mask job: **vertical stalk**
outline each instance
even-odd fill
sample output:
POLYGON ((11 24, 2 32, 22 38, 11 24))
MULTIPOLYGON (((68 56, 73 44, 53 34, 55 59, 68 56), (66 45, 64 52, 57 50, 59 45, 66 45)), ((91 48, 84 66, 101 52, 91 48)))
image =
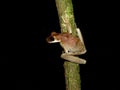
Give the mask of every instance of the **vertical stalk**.
MULTIPOLYGON (((76 27, 77 29, 76 24, 74 18, 73 8, 72 4, 72 0, 56 0, 56 5, 58 13, 59 19, 61 30, 61 32, 70 32, 72 31, 72 34, 75 35, 76 35, 76 27), (71 31, 69 31, 70 29, 71 31)), ((66 86, 66 90, 81 90, 81 86, 80 73, 79 74, 80 70, 79 64, 77 64, 70 62, 66 61, 64 62, 65 78, 66 86)))

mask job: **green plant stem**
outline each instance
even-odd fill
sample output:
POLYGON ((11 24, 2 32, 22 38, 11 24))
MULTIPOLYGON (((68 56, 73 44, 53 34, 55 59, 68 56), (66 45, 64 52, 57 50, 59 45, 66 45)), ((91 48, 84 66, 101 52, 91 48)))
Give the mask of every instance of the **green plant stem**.
MULTIPOLYGON (((76 27, 77 29, 76 24, 74 18, 73 9, 72 0, 56 0, 56 5, 58 13, 59 19, 61 30, 61 32, 69 32, 69 30, 67 29, 71 28, 73 36, 74 35, 76 35, 76 27)), ((81 90, 81 86, 80 73, 79 74, 80 70, 79 64, 77 64, 70 62, 66 61, 64 62, 65 78, 66 86, 66 90, 81 90)))

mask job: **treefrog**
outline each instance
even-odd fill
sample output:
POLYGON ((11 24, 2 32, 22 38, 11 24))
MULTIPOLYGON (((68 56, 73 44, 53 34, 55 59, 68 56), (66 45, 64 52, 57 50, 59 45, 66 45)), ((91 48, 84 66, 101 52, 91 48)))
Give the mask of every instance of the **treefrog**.
POLYGON ((65 51, 61 54, 61 58, 62 58, 71 62, 79 64, 86 64, 86 60, 78 57, 78 55, 81 55, 86 53, 86 49, 84 43, 82 35, 78 27, 76 30, 78 34, 78 38, 77 36, 73 36, 71 33, 67 32, 61 33, 51 32, 51 35, 46 39, 48 43, 55 43, 59 42, 62 47, 64 50, 65 51))

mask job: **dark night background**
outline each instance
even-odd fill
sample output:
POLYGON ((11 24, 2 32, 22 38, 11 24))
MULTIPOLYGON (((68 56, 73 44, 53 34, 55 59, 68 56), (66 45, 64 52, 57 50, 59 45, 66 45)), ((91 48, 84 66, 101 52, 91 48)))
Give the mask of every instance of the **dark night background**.
MULTIPOLYGON (((54 0, 42 0, 40 1, 17 2, 14 6, 10 6, 14 9, 9 9, 11 14, 13 12, 15 13, 11 16, 15 18, 14 19, 15 27, 12 29, 16 29, 16 35, 17 37, 20 33, 20 40, 15 40, 18 41, 19 47, 15 48, 18 53, 15 54, 17 55, 16 66, 17 71, 16 78, 16 90, 26 89, 27 90, 29 89, 34 90, 65 90, 64 71, 63 65, 64 61, 64 60, 60 58, 60 55, 62 51, 62 49, 59 44, 48 44, 46 41, 46 37, 49 36, 52 31, 60 32, 60 28, 59 23, 57 12, 54 0)), ((87 54, 80 56, 88 61, 86 65, 80 65, 80 72, 82 83, 82 90, 118 90, 117 87, 117 66, 115 56, 116 52, 114 51, 115 47, 114 46, 115 42, 113 42, 114 38, 112 36, 115 34, 111 31, 112 29, 112 24, 113 26, 112 18, 107 17, 109 14, 111 9, 110 5, 105 2, 101 1, 82 0, 73 0, 74 11, 75 19, 77 25, 81 30, 87 50, 87 54), (107 7, 105 6, 108 5, 107 7)))

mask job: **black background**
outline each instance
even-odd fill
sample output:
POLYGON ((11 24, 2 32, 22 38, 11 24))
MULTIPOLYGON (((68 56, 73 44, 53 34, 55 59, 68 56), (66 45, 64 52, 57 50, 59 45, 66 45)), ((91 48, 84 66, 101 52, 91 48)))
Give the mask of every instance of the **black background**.
POLYGON ((8 64, 8 56, 6 56, 2 55, 4 56, 0 56, 0 64, 8 64))
MULTIPOLYGON (((52 90, 65 90, 64 71, 63 65, 64 61, 64 60, 60 58, 60 55, 62 51, 62 49, 59 44, 48 44, 46 41, 46 37, 49 36, 52 31, 60 32, 60 28, 59 23, 56 7, 54 0, 42 0, 40 1, 16 2, 16 4, 12 6, 11 4, 12 8, 8 9, 10 15, 11 13, 10 19, 14 18, 13 23, 14 21, 14 25, 13 29, 16 29, 16 38, 18 35, 19 39, 15 40, 18 41, 18 46, 15 51, 19 52, 17 54, 16 52, 17 60, 16 65, 17 69, 16 80, 16 90, 26 89, 39 90, 52 90)), ((115 49, 115 33, 114 33, 112 28, 114 28, 112 25, 115 23, 111 21, 114 17, 110 16, 112 6, 107 3, 108 2, 101 1, 97 1, 77 0, 73 0, 74 11, 75 19, 77 25, 81 30, 86 46, 87 50, 87 54, 80 56, 88 61, 86 65, 80 65, 80 72, 82 83, 82 90, 117 90, 117 67, 118 67, 117 63, 117 59, 115 59, 116 54, 115 49)))

